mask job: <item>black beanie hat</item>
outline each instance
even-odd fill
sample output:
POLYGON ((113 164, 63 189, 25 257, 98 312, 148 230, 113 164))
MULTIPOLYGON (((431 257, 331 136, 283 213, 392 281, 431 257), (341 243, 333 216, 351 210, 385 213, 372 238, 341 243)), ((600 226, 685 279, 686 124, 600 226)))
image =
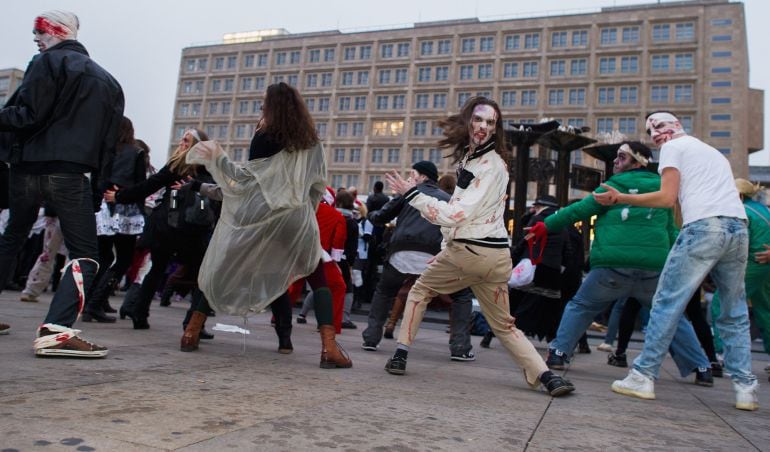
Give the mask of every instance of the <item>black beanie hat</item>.
POLYGON ((420 161, 414 164, 413 164, 412 168, 417 171, 421 174, 426 176, 431 180, 435 182, 438 180, 438 171, 436 166, 433 162, 429 161, 420 161))

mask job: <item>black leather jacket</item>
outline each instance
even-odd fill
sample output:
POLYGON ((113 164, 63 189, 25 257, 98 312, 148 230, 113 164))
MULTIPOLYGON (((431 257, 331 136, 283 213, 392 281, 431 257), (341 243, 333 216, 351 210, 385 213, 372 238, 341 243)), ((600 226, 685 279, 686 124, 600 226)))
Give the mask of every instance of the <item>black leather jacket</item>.
POLYGON ((110 74, 91 59, 83 45, 73 40, 66 40, 35 56, 28 66, 20 86, 0 111, 0 132, 7 132, 0 141, 0 160, 12 163, 59 162, 92 171, 104 169, 117 142, 118 130, 124 107, 124 97, 120 85, 110 74))
MULTIPOLYGON (((402 196, 398 196, 387 202, 380 210, 369 213, 368 218, 375 226, 382 226, 397 217, 396 227, 390 239, 388 246, 388 257, 396 251, 419 251, 428 253, 433 255, 437 254, 440 250, 443 237, 439 226, 432 224, 422 217, 419 211, 409 205, 402 196)), ((416 186, 417 191, 446 202, 450 199, 450 195, 440 190, 435 182, 427 181, 416 186)))

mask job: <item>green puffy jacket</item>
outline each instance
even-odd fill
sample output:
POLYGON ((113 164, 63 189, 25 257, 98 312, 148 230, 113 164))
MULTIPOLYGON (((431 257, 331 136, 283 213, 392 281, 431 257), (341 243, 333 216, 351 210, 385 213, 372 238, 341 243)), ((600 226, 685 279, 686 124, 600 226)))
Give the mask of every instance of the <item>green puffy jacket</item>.
POLYGON ((765 251, 764 244, 770 244, 770 210, 765 206, 749 198, 744 198, 743 203, 748 219, 749 239, 749 261, 753 263, 753 253, 761 251, 765 251))
MULTIPOLYGON (((590 264, 592 268, 633 268, 656 271, 660 271, 663 267, 669 251, 678 233, 671 209, 639 207, 622 204, 603 206, 596 202, 592 194, 583 199, 561 209, 554 214, 546 218, 544 222, 549 231, 557 231, 578 221, 587 221, 596 214, 594 239, 590 255, 590 264)), ((637 169, 613 175, 606 183, 623 193, 646 193, 660 190, 660 175, 643 169, 637 169)), ((607 190, 600 187, 596 191, 600 193, 607 190)))

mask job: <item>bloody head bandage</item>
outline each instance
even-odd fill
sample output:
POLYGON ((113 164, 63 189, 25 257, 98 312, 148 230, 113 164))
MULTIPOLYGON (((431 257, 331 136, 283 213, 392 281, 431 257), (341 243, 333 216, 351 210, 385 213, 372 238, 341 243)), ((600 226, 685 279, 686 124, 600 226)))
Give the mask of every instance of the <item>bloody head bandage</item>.
POLYGON ((64 11, 54 10, 43 13, 34 20, 34 30, 40 33, 45 33, 63 40, 72 39, 76 39, 79 26, 79 20, 75 14, 64 11))

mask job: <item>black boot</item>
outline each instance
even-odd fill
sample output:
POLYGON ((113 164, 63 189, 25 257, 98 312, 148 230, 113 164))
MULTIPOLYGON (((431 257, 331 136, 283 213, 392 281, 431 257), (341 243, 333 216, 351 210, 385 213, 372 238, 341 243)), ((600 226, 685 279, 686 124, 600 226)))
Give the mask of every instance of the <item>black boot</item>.
POLYGON ((167 307, 171 305, 171 298, 174 293, 174 289, 170 284, 166 284, 162 292, 160 299, 160 306, 167 307))
POLYGON ((495 337, 493 332, 491 330, 486 333, 485 334, 481 342, 480 341, 480 346, 483 348, 490 348, 491 340, 495 337))
POLYGON ((82 314, 81 319, 82 321, 87 322, 95 321, 101 323, 115 323, 117 319, 114 317, 108 316, 100 306, 93 306, 86 308, 82 314))

